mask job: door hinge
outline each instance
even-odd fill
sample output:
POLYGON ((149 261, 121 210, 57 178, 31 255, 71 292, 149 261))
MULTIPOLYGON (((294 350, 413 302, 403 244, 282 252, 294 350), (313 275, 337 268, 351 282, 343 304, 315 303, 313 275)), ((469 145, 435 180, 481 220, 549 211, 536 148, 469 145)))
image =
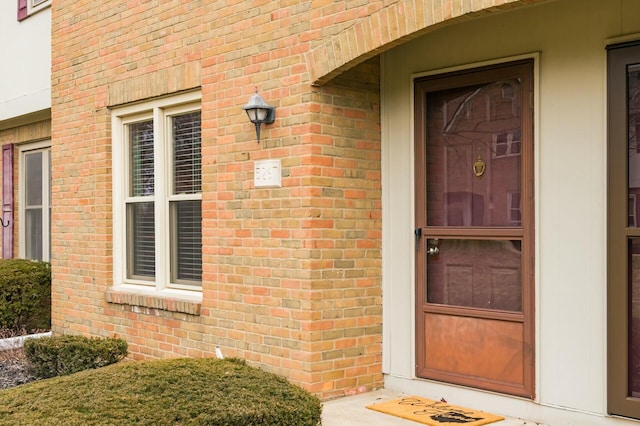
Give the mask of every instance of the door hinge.
POLYGON ((419 248, 420 242, 422 235, 422 228, 416 228, 414 229, 415 243, 415 249, 418 250, 419 248))

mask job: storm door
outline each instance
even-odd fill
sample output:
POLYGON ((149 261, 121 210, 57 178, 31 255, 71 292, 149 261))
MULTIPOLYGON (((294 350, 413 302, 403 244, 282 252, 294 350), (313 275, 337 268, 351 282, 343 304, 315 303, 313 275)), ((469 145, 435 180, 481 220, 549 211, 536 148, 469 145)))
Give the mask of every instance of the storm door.
POLYGON ((532 128, 532 60, 424 78, 415 82, 416 200, 416 348, 416 375, 421 377, 533 398, 533 151, 532 128))
POLYGON ((20 228, 20 257, 44 261, 49 261, 51 248, 50 236, 51 210, 51 177, 50 172, 51 158, 49 141, 20 146, 21 173, 20 178, 20 200, 19 209, 21 227, 20 228))
POLYGON ((638 218, 640 194, 640 43, 611 46, 608 51, 608 342, 608 411, 612 414, 640 419, 640 222, 638 218))

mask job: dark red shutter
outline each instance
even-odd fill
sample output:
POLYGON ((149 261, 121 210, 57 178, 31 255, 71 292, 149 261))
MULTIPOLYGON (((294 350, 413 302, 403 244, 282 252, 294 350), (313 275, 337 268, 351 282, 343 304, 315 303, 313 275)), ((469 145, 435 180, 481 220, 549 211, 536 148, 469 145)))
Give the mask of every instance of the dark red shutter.
POLYGON ((17 17, 18 21, 20 21, 26 18, 28 14, 27 5, 27 1, 29 0, 18 0, 18 4, 17 17))
POLYGON ((3 186, 2 203, 2 220, 3 224, 2 231, 2 246, 3 258, 13 258, 13 169, 13 144, 2 145, 3 186))

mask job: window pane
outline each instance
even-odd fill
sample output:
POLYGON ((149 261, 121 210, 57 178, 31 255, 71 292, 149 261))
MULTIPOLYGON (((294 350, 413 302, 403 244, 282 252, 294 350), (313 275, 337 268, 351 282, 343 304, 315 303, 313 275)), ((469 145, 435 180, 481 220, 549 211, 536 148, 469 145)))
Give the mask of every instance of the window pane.
POLYGON ((43 237, 42 233, 43 225, 42 208, 25 209, 25 257, 29 259, 39 260, 43 260, 43 237))
POLYGON ((174 183, 173 194, 191 194, 201 192, 201 113, 198 111, 182 115, 172 117, 173 141, 173 167, 174 183))
MULTIPOLYGON (((634 198, 640 193, 640 65, 629 66, 628 73, 628 141, 628 165, 629 169, 628 178, 628 191, 629 199, 634 198)), ((629 211, 628 226, 633 227, 637 227, 637 211, 638 205, 629 203, 629 211)))
POLYGON ((521 191, 521 114, 520 110, 521 82, 518 78, 474 86, 430 92, 426 97, 427 120, 426 128, 427 226, 502 227, 522 226, 513 222, 509 216, 511 209, 508 194, 521 191))
POLYGON ((151 202, 133 203, 127 205, 128 233, 127 239, 129 247, 128 254, 128 278, 134 277, 137 278, 147 277, 151 278, 155 277, 155 233, 154 204, 151 202))
POLYGON ((173 202, 171 210, 172 216, 171 222, 174 227, 172 234, 175 238, 172 242, 172 262, 173 268, 172 275, 176 281, 180 280, 195 281, 201 282, 202 276, 202 228, 201 201, 185 201, 173 202))
POLYGON ((145 196, 154 194, 154 143, 153 120, 128 125, 129 133, 131 172, 130 196, 145 196))
POLYGON ((42 152, 25 154, 24 158, 25 166, 25 201, 26 207, 37 206, 41 206, 43 198, 42 166, 42 152))
POLYGON ((427 266, 427 303, 521 312, 522 308, 522 293, 521 240, 484 240, 428 239, 429 247, 438 247, 438 253, 428 255, 427 266))
POLYGON ((640 238, 631 238, 629 242, 629 262, 631 273, 629 287, 630 308, 629 317, 629 367, 628 371, 629 379, 629 395, 635 397, 640 397, 640 238))

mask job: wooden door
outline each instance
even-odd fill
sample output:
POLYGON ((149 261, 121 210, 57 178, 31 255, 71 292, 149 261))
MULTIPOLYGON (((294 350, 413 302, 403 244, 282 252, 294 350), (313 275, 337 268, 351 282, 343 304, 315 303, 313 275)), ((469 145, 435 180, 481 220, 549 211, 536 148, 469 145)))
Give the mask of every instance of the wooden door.
POLYGON ((533 155, 532 120, 532 60, 419 79, 415 84, 416 196, 416 262, 417 376, 532 398, 534 394, 533 341, 533 155))

